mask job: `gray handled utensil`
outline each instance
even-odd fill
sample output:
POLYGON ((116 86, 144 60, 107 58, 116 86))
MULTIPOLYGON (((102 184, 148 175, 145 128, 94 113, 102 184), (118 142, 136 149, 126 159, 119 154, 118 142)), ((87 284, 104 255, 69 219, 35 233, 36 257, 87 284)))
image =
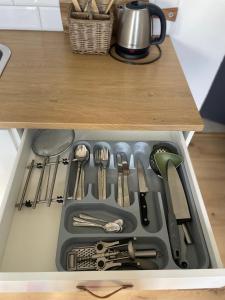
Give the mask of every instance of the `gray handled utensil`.
POLYGON ((167 197, 167 225, 171 246, 173 257, 177 264, 182 268, 188 268, 189 265, 186 259, 186 255, 187 245, 192 243, 190 235, 186 227, 186 222, 191 220, 191 216, 189 210, 186 197, 182 186, 181 181, 176 169, 183 161, 182 157, 174 152, 170 145, 160 144, 153 147, 153 150, 150 156, 150 165, 157 175, 162 176, 165 188, 169 197, 167 197))

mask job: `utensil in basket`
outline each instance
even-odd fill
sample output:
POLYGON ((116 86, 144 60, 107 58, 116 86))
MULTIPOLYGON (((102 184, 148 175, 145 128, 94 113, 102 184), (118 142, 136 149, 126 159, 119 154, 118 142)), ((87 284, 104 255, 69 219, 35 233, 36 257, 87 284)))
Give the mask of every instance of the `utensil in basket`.
POLYGON ((93 12, 98 14, 99 12, 99 10, 97 6, 96 0, 92 0, 92 10, 93 12))
POLYGON ((93 19, 92 4, 92 0, 87 0, 87 2, 84 9, 85 10, 83 11, 88 13, 88 17, 90 21, 91 20, 93 19))
POLYGON ((99 11, 95 0, 90 0, 90 1, 88 0, 86 3, 84 10, 84 12, 87 12, 88 10, 88 5, 93 13, 97 13, 98 15, 99 11))
POLYGON ((108 4, 104 13, 107 14, 108 14, 108 13, 110 10, 114 2, 114 0, 110 0, 108 4))
MULTIPOLYGON (((76 12, 73 5, 71 4, 69 12, 69 35, 71 47, 73 52, 83 54, 107 54, 110 48, 113 24, 114 17, 112 11, 108 14, 101 13, 99 14, 94 13, 94 9, 92 7, 89 13, 85 12, 76 12), (93 18, 91 21, 90 18, 93 14, 93 18)), ((84 9, 86 4, 80 3, 81 7, 84 9)), ((105 11, 99 5, 99 11, 105 11)), ((92 3, 91 6, 93 7, 92 3)))
POLYGON ((80 6, 78 2, 78 0, 72 0, 72 2, 76 11, 79 12, 81 12, 82 11, 80 6))

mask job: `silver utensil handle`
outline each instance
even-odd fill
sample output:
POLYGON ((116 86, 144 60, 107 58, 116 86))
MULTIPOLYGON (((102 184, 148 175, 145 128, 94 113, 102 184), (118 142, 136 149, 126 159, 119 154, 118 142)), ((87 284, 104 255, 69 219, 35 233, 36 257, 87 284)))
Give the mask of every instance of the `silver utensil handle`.
POLYGON ((73 222, 73 226, 76 227, 95 227, 104 229, 104 227, 102 225, 89 223, 84 223, 76 222, 77 221, 73 222))
POLYGON ((58 154, 55 164, 55 166, 53 176, 51 185, 50 192, 47 204, 48 207, 50 207, 52 199, 54 189, 56 178, 58 168, 60 157, 58 154))
POLYGON ((193 243, 189 232, 187 227, 185 223, 184 224, 183 222, 182 227, 184 233, 185 239, 187 244, 189 245, 193 243))
POLYGON ((107 172, 106 168, 102 168, 102 174, 103 184, 102 182, 103 189, 102 187, 103 192, 102 199, 105 200, 107 199, 107 189, 106 176, 106 172, 107 172))
POLYGON ((84 196, 84 182, 83 184, 84 178, 84 169, 82 165, 80 169, 80 174, 78 184, 76 196, 76 200, 82 200, 84 196))
POLYGON ((73 221, 83 223, 88 223, 90 222, 81 218, 77 217, 74 216, 73 219, 73 221))
POLYGON ((129 192, 128 185, 128 176, 126 175, 124 175, 123 182, 123 187, 124 199, 123 199, 124 201, 123 206, 126 207, 130 206, 129 192))
POLYGON ((148 249, 150 250, 136 250, 134 254, 136 256, 134 257, 141 258, 143 257, 148 258, 156 258, 157 256, 157 251, 153 249, 148 249))
POLYGON ((87 220, 91 220, 105 223, 108 223, 108 221, 95 217, 91 216, 87 214, 80 213, 79 216, 79 218, 87 220))
POLYGON ((33 170, 34 164, 35 161, 33 159, 29 167, 29 169, 25 183, 21 198, 18 206, 18 210, 21 210, 22 209, 23 203, 26 193, 29 183, 31 175, 33 170))
POLYGON ((98 183, 98 196, 99 200, 102 200, 102 170, 100 165, 98 168, 98 179, 97 177, 98 183))
POLYGON ((74 190, 74 199, 76 199, 76 197, 78 186, 79 181, 80 177, 81 169, 81 164, 78 160, 78 164, 76 178, 74 190))
POLYGON ((85 220, 81 218, 77 217, 73 217, 74 224, 75 223, 83 224, 98 225, 102 227, 103 225, 93 222, 85 220))
POLYGON ((122 181, 122 174, 120 173, 118 173, 118 191, 117 200, 118 204, 122 207, 124 206, 123 196, 122 181))
POLYGON ((32 208, 36 208, 37 202, 38 202, 38 198, 40 193, 41 188, 44 174, 45 170, 45 167, 48 160, 48 157, 45 157, 43 164, 43 165, 39 179, 37 188, 33 204, 32 203, 32 208))
POLYGON ((84 168, 83 166, 82 171, 81 176, 82 174, 81 179, 81 188, 82 200, 85 196, 85 173, 84 168))

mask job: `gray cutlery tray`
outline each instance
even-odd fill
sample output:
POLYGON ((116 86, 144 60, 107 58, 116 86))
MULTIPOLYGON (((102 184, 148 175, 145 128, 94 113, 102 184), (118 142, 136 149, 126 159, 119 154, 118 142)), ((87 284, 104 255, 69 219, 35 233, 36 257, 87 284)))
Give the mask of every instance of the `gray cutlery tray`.
MULTIPOLYGON (((160 269, 179 269, 172 256, 166 222, 166 218, 168 190, 163 184, 163 180, 156 175, 151 168, 149 163, 149 159, 153 146, 160 142, 122 142, 76 141, 70 152, 65 191, 65 202, 62 211, 56 257, 56 264, 59 271, 66 271, 66 258, 67 254, 73 247, 90 246, 99 241, 112 241, 126 239, 135 239, 134 244, 137 249, 157 249, 161 254, 152 260, 157 263, 160 269), (97 200, 97 169, 94 163, 93 154, 93 150, 96 145, 104 145, 108 147, 110 151, 110 163, 107 172, 107 200, 97 200), (116 152, 126 152, 130 169, 128 181, 131 202, 131 206, 125 208, 121 207, 117 204, 117 177, 116 152), (79 213, 86 213, 101 218, 109 220, 120 218, 124 219, 124 230, 120 233, 107 233, 100 228, 78 227, 72 227, 72 216, 78 216, 79 213), (76 145, 81 143, 87 145, 90 150, 90 160, 85 166, 85 198, 82 200, 73 200, 73 194, 76 176, 77 164, 73 161, 74 155, 74 149, 76 145), (140 159, 144 167, 148 186, 151 192, 147 193, 146 198, 148 209, 148 216, 151 223, 147 226, 143 227, 141 223, 138 195, 138 191, 137 172, 135 167, 137 159, 140 159)), ((193 244, 187 246, 187 258, 190 269, 210 268, 210 261, 206 245, 187 176, 183 163, 178 170, 182 181, 186 195, 192 219, 187 225, 192 238, 193 244)), ((172 146, 180 153, 178 146, 173 143, 168 143, 172 146)))

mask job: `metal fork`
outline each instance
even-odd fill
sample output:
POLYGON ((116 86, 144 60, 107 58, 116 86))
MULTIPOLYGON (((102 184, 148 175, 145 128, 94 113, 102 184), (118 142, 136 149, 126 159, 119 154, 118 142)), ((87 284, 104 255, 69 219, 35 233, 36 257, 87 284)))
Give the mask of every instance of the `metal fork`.
POLYGON ((117 191, 118 189, 117 200, 118 204, 122 207, 124 206, 124 202, 123 189, 123 183, 122 185, 123 179, 123 171, 122 162, 121 153, 117 153, 116 155, 117 165, 118 172, 117 183, 117 191))
POLYGON ((94 160, 95 164, 98 168, 97 178, 98 184, 98 197, 101 201, 102 199, 102 173, 101 169, 102 169, 100 153, 100 148, 96 148, 98 149, 95 149, 94 154, 94 160))
POLYGON ((129 190, 128 187, 128 177, 130 173, 128 161, 126 153, 122 152, 121 154, 122 160, 123 178, 123 193, 124 199, 123 197, 124 203, 123 201, 123 206, 126 207, 130 206, 129 190))
POLYGON ((105 200, 106 200, 107 196, 107 192, 106 177, 107 169, 109 165, 109 160, 110 156, 109 149, 106 147, 102 147, 100 151, 100 157, 102 168, 102 199, 105 200))

